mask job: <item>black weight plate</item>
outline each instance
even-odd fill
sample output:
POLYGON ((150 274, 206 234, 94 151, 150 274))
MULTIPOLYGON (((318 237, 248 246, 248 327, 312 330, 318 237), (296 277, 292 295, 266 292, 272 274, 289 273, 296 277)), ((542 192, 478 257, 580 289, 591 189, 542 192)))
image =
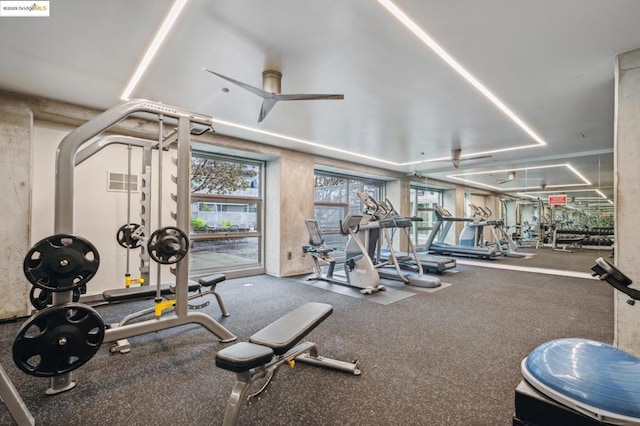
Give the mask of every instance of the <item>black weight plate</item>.
POLYGON ((189 248, 189 239, 186 233, 180 229, 175 227, 163 227, 153 232, 148 240, 147 247, 151 258, 155 261, 162 264, 175 264, 185 257, 189 248))
POLYGON ((52 304, 52 292, 33 286, 32 287, 30 293, 30 300, 33 307, 37 310, 41 310, 52 304))
MULTIPOLYGON (((33 307, 37 310, 41 310, 52 304, 52 298, 53 292, 33 286, 30 292, 30 300, 33 307)), ((81 290, 84 288, 86 292, 86 286, 77 287, 72 290, 73 292, 72 298, 73 302, 79 301, 81 294, 81 290)))
POLYGON ((68 291, 86 284, 96 274, 99 264, 99 255, 95 246, 87 240, 76 236, 65 234, 58 234, 46 238, 36 243, 26 256, 23 265, 23 269, 26 277, 33 285, 42 289, 52 291, 68 291))
POLYGON ((132 223, 123 225, 118 229, 116 237, 119 245, 125 248, 136 248, 140 246, 140 240, 132 237, 133 234, 137 232, 143 225, 132 223))
POLYGON ((48 307, 39 312, 28 320, 20 329, 13 343, 13 358, 18 368, 30 375, 41 377, 54 377, 75 370, 92 358, 99 349, 103 341, 105 333, 105 327, 104 322, 98 312, 89 306, 77 303, 70 303, 63 305, 48 307))

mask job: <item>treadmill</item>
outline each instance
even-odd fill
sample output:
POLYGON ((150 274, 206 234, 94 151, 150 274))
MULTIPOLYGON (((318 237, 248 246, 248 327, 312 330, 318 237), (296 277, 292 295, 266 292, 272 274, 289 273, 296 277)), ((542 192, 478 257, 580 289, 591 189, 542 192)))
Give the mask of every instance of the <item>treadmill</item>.
MULTIPOLYGON (((401 267, 409 269, 415 269, 418 262, 420 263, 424 272, 440 274, 449 269, 455 268, 457 264, 456 260, 450 257, 431 255, 427 253, 420 253, 416 251, 414 256, 412 252, 414 251, 412 239, 408 241, 410 246, 408 252, 394 251, 395 256, 400 263, 401 267)), ((407 218, 405 219, 395 220, 395 227, 400 228, 407 228, 407 231, 412 226, 411 222, 422 220, 422 218, 407 218)), ((391 255, 389 248, 381 248, 379 257, 382 262, 387 261, 391 255)))
POLYGON ((493 213, 487 208, 470 204, 468 205, 478 213, 477 217, 481 218, 479 222, 474 224, 473 226, 489 227, 495 242, 493 243, 498 251, 505 257, 520 258, 526 257, 526 255, 519 253, 517 245, 505 230, 504 227, 504 219, 488 219, 493 213))
POLYGON ((437 220, 427 241, 425 250, 429 253, 433 253, 445 255, 474 257, 484 259, 495 259, 502 254, 493 247, 475 247, 444 243, 444 240, 454 222, 473 222, 472 218, 456 218, 447 210, 441 206, 436 206, 435 212, 437 220))
MULTIPOLYGON (((413 222, 418 222, 424 220, 420 217, 403 217, 399 215, 389 200, 385 200, 376 202, 387 211, 387 217, 393 217, 395 228, 403 230, 408 243, 408 252, 393 251, 402 268, 416 271, 418 262, 425 272, 441 274, 445 271, 456 267, 457 263, 455 259, 449 257, 430 255, 427 253, 418 253, 415 248, 410 232, 413 222)), ((388 261, 391 255, 389 247, 381 248, 379 254, 379 260, 383 262, 388 261)))

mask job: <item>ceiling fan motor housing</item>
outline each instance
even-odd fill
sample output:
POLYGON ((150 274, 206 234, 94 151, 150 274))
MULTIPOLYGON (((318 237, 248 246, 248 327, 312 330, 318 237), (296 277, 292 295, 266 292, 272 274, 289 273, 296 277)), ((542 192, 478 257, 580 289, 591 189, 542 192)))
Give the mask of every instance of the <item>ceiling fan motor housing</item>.
POLYGON ((266 70, 262 72, 263 80, 263 90, 272 93, 281 94, 281 85, 282 75, 279 71, 271 70, 266 70))

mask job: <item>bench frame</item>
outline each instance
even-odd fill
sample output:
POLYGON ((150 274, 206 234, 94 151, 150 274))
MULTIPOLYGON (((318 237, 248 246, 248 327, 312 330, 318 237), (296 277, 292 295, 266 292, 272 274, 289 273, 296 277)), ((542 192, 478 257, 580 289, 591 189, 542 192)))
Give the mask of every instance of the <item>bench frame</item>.
MULTIPOLYGON (((269 348, 273 351, 276 346, 272 359, 264 364, 241 371, 236 370, 236 381, 233 387, 226 407, 223 426, 233 426, 237 424, 241 409, 244 402, 259 395, 264 391, 276 374, 278 369, 285 364, 293 367, 296 361, 350 373, 357 376, 361 374, 357 360, 349 362, 318 356, 318 349, 315 343, 307 341, 296 345, 297 342, 303 338, 331 313, 330 311, 317 321, 310 323, 302 324, 299 329, 293 330, 290 323, 286 320, 315 303, 309 303, 300 307, 277 320, 252 336, 249 343, 244 343, 245 347, 269 348), (253 340, 258 336, 263 338, 266 330, 274 331, 281 336, 287 333, 291 333, 285 340, 292 342, 283 354, 275 354, 283 351, 282 342, 273 342, 272 344, 264 339, 259 339, 260 345, 253 340), (256 392, 247 396, 250 387, 257 379, 267 377, 266 383, 256 392), (282 328, 287 328, 286 332, 282 328)), ((216 363, 220 368, 219 357, 225 357, 225 351, 236 345, 232 345, 216 353, 216 363)), ((242 361, 250 362, 250 358, 242 361)), ((221 367, 230 370, 229 368, 221 367)))

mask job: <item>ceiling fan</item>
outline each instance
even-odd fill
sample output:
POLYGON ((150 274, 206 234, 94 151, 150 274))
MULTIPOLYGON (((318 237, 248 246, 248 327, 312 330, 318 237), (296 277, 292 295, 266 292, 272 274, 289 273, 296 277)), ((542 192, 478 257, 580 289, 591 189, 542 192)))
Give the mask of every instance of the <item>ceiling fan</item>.
MULTIPOLYGON (((460 162, 465 161, 481 159, 486 158, 490 158, 493 156, 488 154, 487 155, 469 156, 462 158, 461 155, 461 148, 451 148, 451 156, 449 160, 443 160, 429 161, 429 163, 438 163, 446 161, 450 161, 455 169, 459 169, 460 162)), ((414 172, 416 173, 411 173, 412 176, 418 176, 418 172, 414 172)))
POLYGON ((202 68, 206 71, 230 82, 246 90, 263 98, 261 109, 259 115, 258 122, 263 121, 269 112, 275 105, 279 101, 302 100, 320 100, 335 99, 340 100, 344 99, 344 94, 281 94, 281 83, 282 75, 279 71, 271 70, 267 70, 262 73, 263 79, 263 88, 261 89, 239 81, 205 68, 202 68))
POLYGON ((540 188, 543 192, 544 191, 547 189, 547 184, 545 180, 546 179, 542 179, 540 184, 540 188))
POLYGON ((477 160, 478 159, 489 158, 493 156, 489 155, 485 155, 471 156, 463 158, 461 158, 461 148, 452 148, 451 153, 451 160, 452 164, 455 169, 458 169, 461 161, 477 160))
POLYGON ((514 171, 509 171, 506 179, 496 179, 497 183, 501 185, 506 183, 509 182, 515 181, 516 177, 516 172, 514 171))

